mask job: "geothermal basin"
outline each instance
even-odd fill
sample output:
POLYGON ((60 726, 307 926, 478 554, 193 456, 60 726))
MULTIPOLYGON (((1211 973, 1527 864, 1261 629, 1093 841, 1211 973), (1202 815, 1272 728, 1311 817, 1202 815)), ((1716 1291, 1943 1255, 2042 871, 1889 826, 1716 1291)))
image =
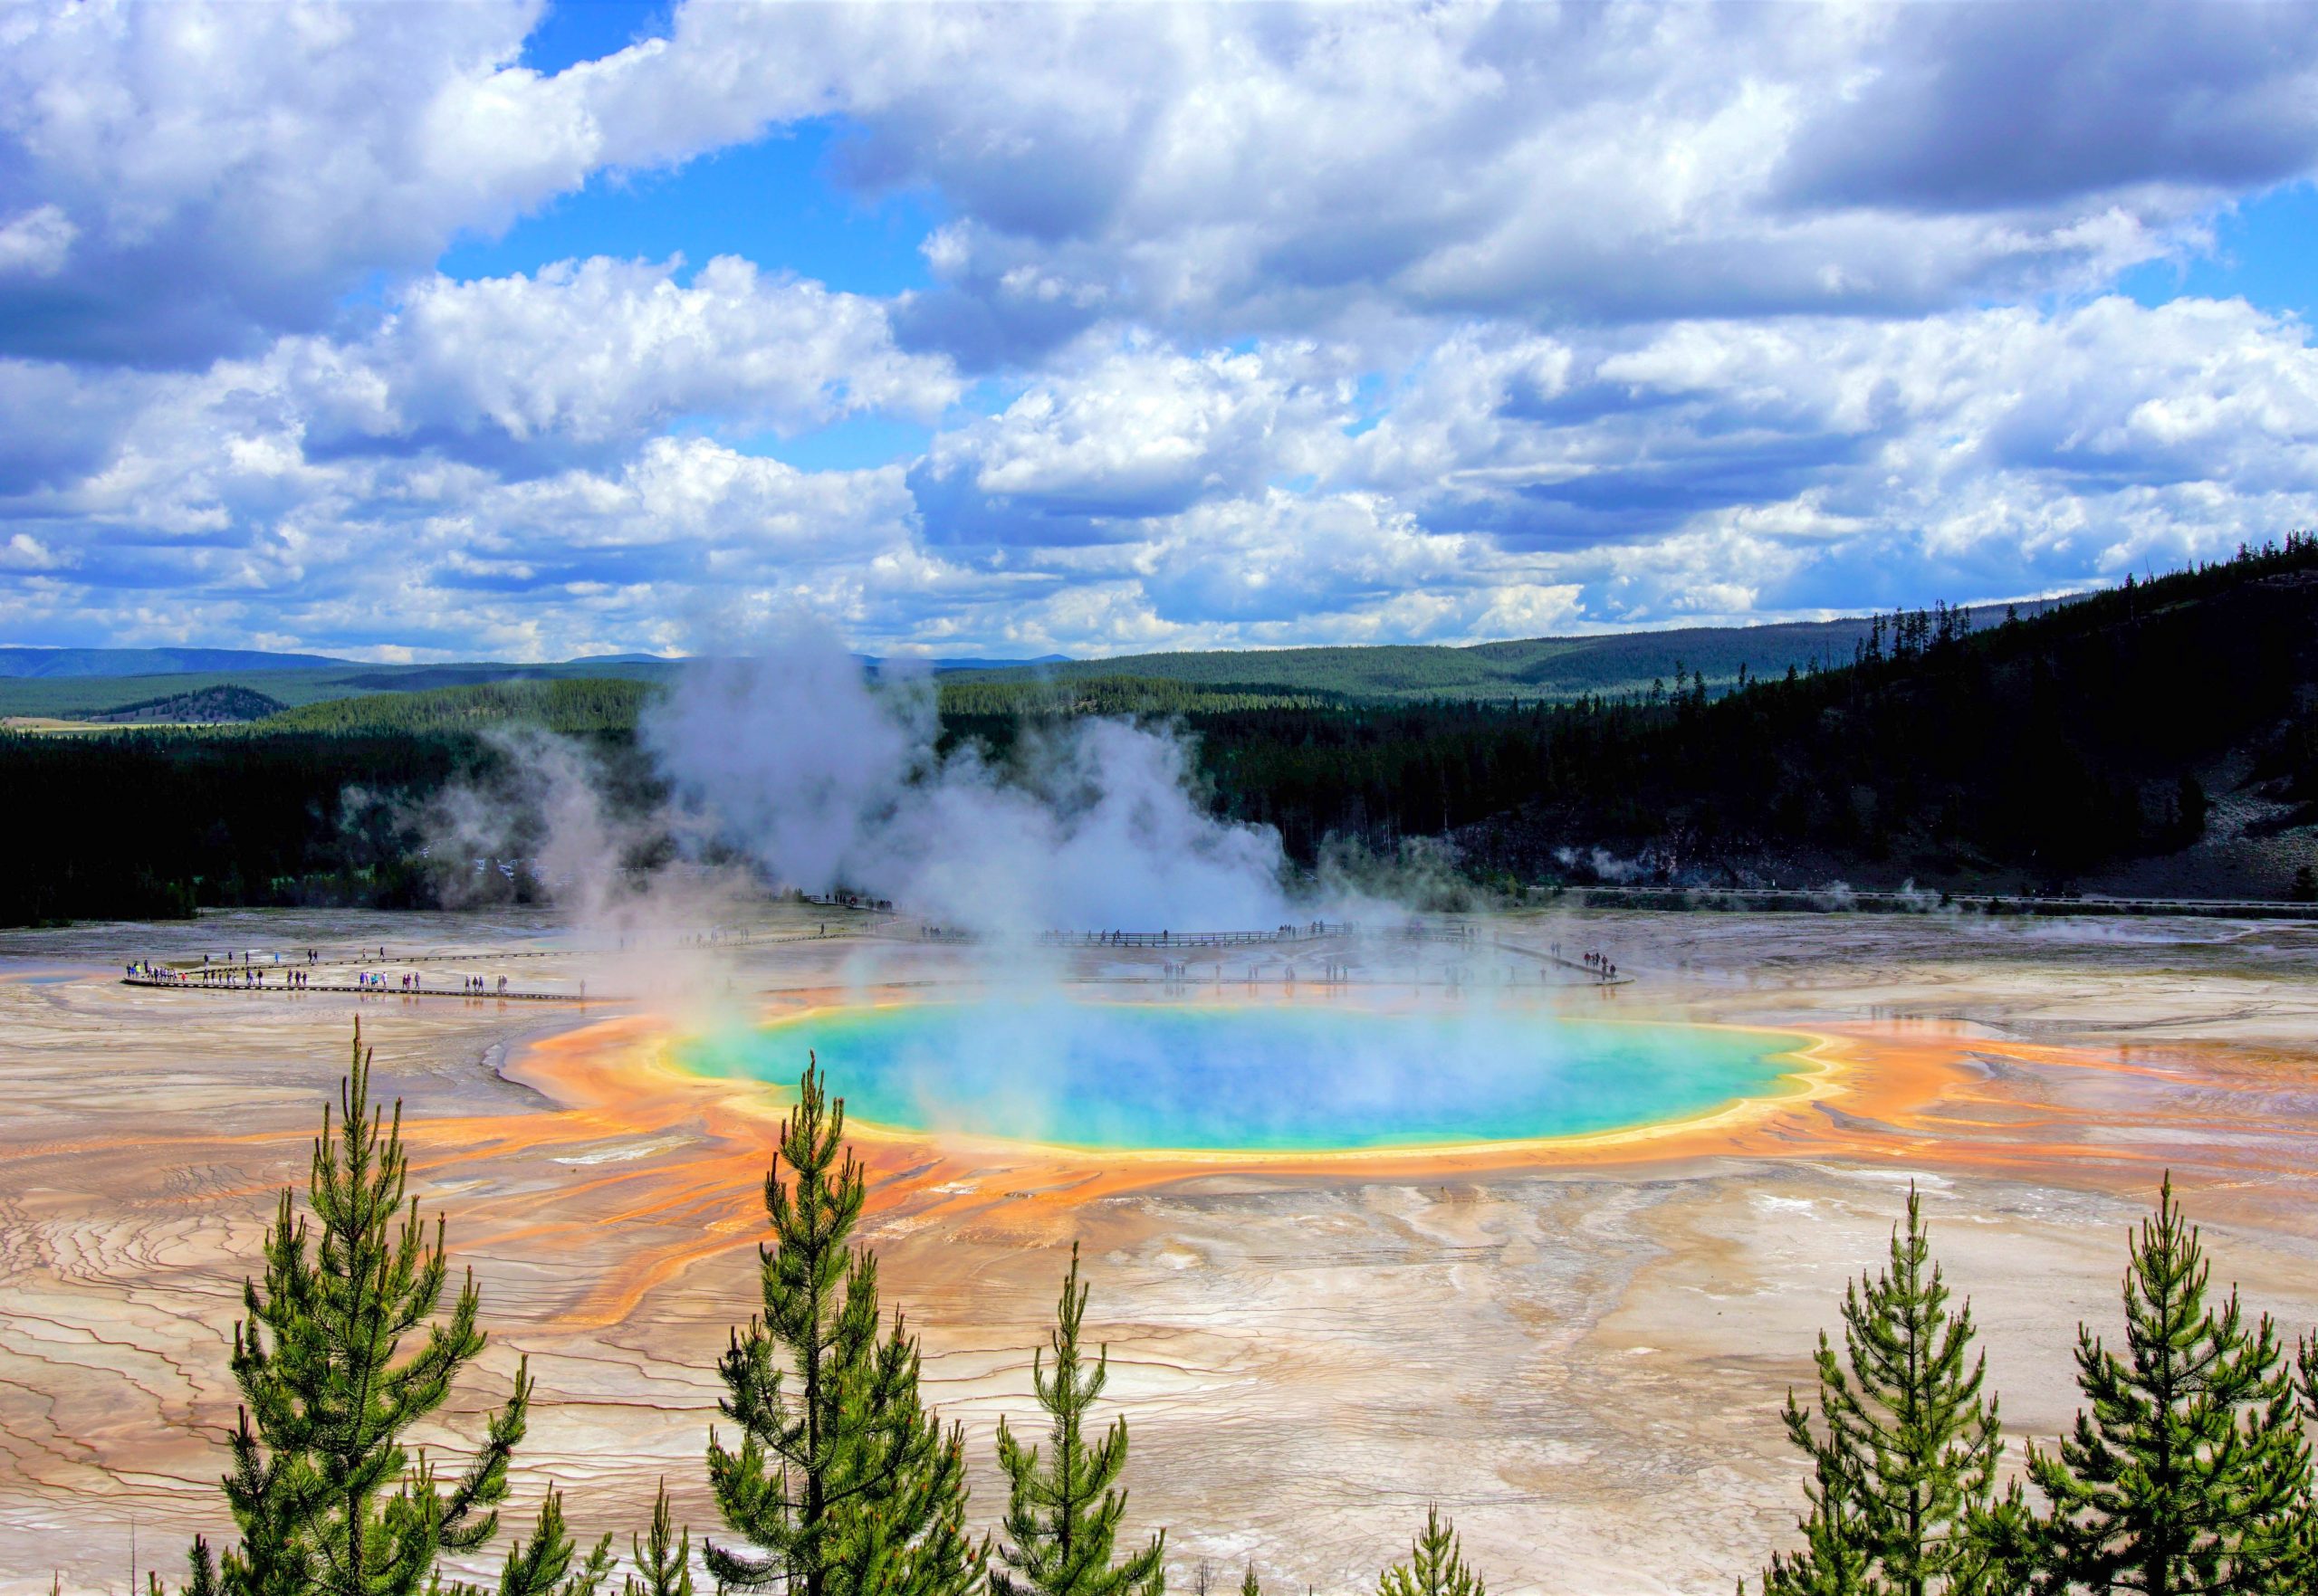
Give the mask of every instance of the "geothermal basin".
POLYGON ((1691 1120, 1739 1102, 1797 1091, 1808 1037, 1745 1028, 1571 1018, 1543 1004, 1154 1002, 1004 994, 966 1000, 906 1002, 814 1009, 751 1028, 728 1028, 680 1045, 676 1062, 702 1074, 792 1085, 811 1051, 858 1124, 1105 1151, 1306 1153, 1594 1136, 1691 1120))
POLYGON ((2318 924, 1559 911, 1491 917, 1477 938, 1383 980, 1185 981, 1172 950, 1072 949, 1027 980, 970 950, 896 939, 873 917, 784 904, 709 945, 594 950, 554 915, 237 912, 183 923, 0 933, 0 1596, 131 1587, 233 1530, 216 1489, 240 1395, 231 1374, 233 1325, 282 1187, 302 1186, 359 1017, 385 1094, 404 1100, 414 1196, 446 1218, 453 1267, 475 1269, 492 1342, 436 1441, 461 1456, 526 1357, 539 1390, 509 1508, 522 1522, 554 1482, 587 1535, 642 1524, 663 1479, 694 1537, 721 1533, 702 1467, 731 1333, 761 1307, 762 1178, 809 1047, 843 1096, 868 1190, 861 1236, 924 1349, 925 1391, 965 1436, 977 1530, 1003 1506, 993 1432, 1039 1423, 1030 1380, 1075 1244, 1094 1292, 1087 1324, 1110 1354, 1105 1406, 1134 1425, 1127 1533, 1167 1528, 1174 1585, 1254 1567, 1268 1589, 1367 1591, 1436 1500, 1505 1596, 1662 1596, 1724 1590, 1793 1544, 1807 1474, 1779 1419, 1849 1282, 1882 1257, 1913 1184, 1950 1288, 1971 1300, 2007 1424, 2007 1468, 2074 1421, 2076 1326, 2114 1336, 2123 1245, 2169 1170, 2209 1247, 2216 1279, 2298 1336, 2318 1314, 2318 924), (164 990, 121 984, 123 959, 314 945, 360 973, 425 974, 428 997, 370 990, 164 990), (1606 949, 1632 984, 1540 989, 1557 947, 1606 949), (467 970, 591 1000, 503 1003, 444 992, 467 970))

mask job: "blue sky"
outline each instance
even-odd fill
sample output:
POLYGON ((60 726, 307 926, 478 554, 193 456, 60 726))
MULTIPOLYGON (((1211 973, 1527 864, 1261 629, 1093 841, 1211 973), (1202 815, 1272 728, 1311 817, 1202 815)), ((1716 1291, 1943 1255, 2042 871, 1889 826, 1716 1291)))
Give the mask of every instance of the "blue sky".
POLYGON ((1491 637, 1819 616, 1877 605, 1996 599, 2108 582, 2318 522, 2318 357, 2309 344, 2318 201, 2318 13, 2294 7, 1149 8, 473 4, 283 14, 280 7, 32 5, 1 70, 0 303, 0 638, 34 644, 205 643, 419 658, 677 649, 782 612, 810 613, 876 653, 1017 655, 1491 637))
POLYGON ((522 42, 519 64, 534 72, 551 76, 575 65, 608 57, 648 39, 665 39, 672 30, 675 11, 669 4, 638 4, 627 0, 580 0, 541 8, 522 42))
POLYGON ((833 118, 800 122, 752 143, 704 155, 674 170, 598 173, 582 190, 558 197, 497 234, 464 235, 436 262, 437 270, 457 280, 531 272, 556 261, 598 254, 655 259, 679 253, 694 263, 729 253, 862 293, 887 296, 933 286, 920 244, 943 220, 937 196, 925 192, 869 196, 848 193, 833 177, 846 128, 833 118))
POLYGON ((2172 260, 2150 262, 2122 273, 2118 286, 2141 303, 2154 305, 2177 298, 2241 298, 2262 310, 2311 322, 2318 301, 2318 187, 2306 178, 2251 194, 2214 215, 2212 244, 2172 260))

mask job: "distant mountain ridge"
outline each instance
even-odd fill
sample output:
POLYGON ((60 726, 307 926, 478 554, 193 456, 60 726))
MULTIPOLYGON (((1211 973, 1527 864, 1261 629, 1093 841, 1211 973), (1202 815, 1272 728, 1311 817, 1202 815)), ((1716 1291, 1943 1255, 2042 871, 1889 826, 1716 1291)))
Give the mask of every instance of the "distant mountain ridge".
MULTIPOLYGON (((1556 700, 1644 691, 1674 676, 1703 674, 1717 692, 1736 684, 1741 669, 1757 680, 1798 668, 1847 664, 1876 623, 1867 616, 1829 621, 1564 636, 1458 645, 1355 645, 1158 653, 1084 660, 1054 654, 1036 658, 853 656, 874 676, 901 668, 996 683, 1135 682, 1269 694, 1309 694, 1374 701, 1556 700)), ((666 683, 694 660, 630 652, 548 663, 480 661, 390 665, 317 655, 218 649, 61 649, 0 647, 0 716, 91 717, 128 703, 229 686, 257 693, 288 708, 382 693, 400 693, 510 683, 618 679, 666 683)), ((2007 606, 1980 606, 1968 612, 1976 627, 1999 621, 2007 606)), ((2071 599, 2021 603, 2024 617, 2071 599)))
MULTIPOLYGON (((1457 645, 1382 645, 1145 654, 993 670, 996 680, 1042 676, 1060 683, 1125 677, 1208 687, 1256 687, 1377 700, 1567 698, 1643 690, 1671 680, 1678 668, 1722 688, 1737 681, 1742 668, 1754 679, 1782 674, 1788 669, 1845 665, 1880 622, 1871 615, 1825 621, 1574 635, 1457 645)), ((1963 611, 1975 627, 2000 623, 2008 607, 1990 604, 1963 611)), ((2012 606, 2025 618, 2067 601, 2056 598, 2012 606)))
MULTIPOLYGON (((0 645, 0 677, 46 679, 101 676, 107 677, 360 667, 368 663, 314 654, 224 648, 168 647, 98 648, 0 645)), ((580 656, 559 662, 467 661, 429 664, 379 664, 369 667, 382 674, 459 673, 466 681, 525 679, 523 673, 551 672, 567 675, 575 668, 621 666, 670 667, 689 662, 685 656, 665 656, 637 651, 580 656)), ((1051 654, 1033 658, 914 658, 857 655, 866 667, 917 666, 938 672, 1032 667, 1068 662, 1068 655, 1051 654)))
POLYGON ((31 678, 119 677, 246 671, 325 668, 346 665, 352 662, 325 655, 218 648, 105 648, 0 646, 0 676, 31 678))
POLYGON ((1070 656, 1054 654, 1025 659, 966 658, 854 655, 870 673, 880 674, 897 667, 926 670, 937 674, 962 672, 1033 670, 1074 663, 1070 656))
MULTIPOLYGON (((1703 676, 1719 692, 1741 679, 1846 664, 1877 623, 1871 616, 1825 621, 1561 636, 1458 645, 1384 645, 1170 652, 1084 659, 1053 654, 1032 659, 853 655, 871 676, 904 670, 1001 683, 1136 681, 1207 689, 1319 694, 1373 701, 1566 699, 1647 690, 1677 675, 1703 676)), ((477 661, 391 665, 316 655, 223 649, 57 649, 0 647, 0 715, 91 715, 129 702, 229 686, 254 691, 290 708, 365 694, 582 679, 667 682, 695 660, 630 652, 541 663, 477 661)), ((1966 612, 1976 627, 2001 621, 2007 606, 1981 606, 1966 612)), ((2021 603, 2017 612, 2027 617, 2070 599, 2021 603)))

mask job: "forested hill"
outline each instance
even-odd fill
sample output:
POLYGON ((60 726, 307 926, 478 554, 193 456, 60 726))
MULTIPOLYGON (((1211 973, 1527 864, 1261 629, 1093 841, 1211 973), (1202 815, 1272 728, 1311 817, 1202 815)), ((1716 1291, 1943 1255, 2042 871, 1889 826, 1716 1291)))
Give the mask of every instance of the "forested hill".
POLYGON ((520 680, 341 698, 283 710, 250 725, 248 731, 256 734, 314 732, 333 734, 405 735, 474 731, 513 724, 532 724, 565 735, 633 731, 643 705, 658 689, 656 684, 631 679, 607 677, 553 680, 520 680))
POLYGON ((91 718, 97 722, 211 724, 220 725, 257 721, 283 710, 280 701, 242 687, 227 684, 169 693, 116 706, 91 718))
POLYGON ((1849 666, 1791 672, 1715 698, 1697 676, 1663 693, 1496 712, 1483 705, 1415 706, 1285 724, 1203 725, 1204 759, 1240 814, 1280 824, 1297 847, 1312 851, 1330 834, 1386 841, 1413 833, 1451 833, 1469 867, 1520 880, 1612 878, 1701 884, 1825 882, 2055 888, 2104 884, 2189 895, 2284 896, 2318 857, 2318 540, 2302 535, 2230 561, 2100 594, 2036 616, 1978 628, 1943 609, 1877 620, 1849 666))
POLYGON ((1646 689, 1677 674, 1701 673, 1717 687, 1733 683, 1742 669, 1753 675, 1777 674, 1788 668, 1848 663, 1873 624, 1868 616, 1827 621, 1563 636, 1488 643, 1467 646, 1376 645, 1139 655, 988 674, 977 679, 1087 682, 1115 676, 1212 686, 1255 686, 1377 701, 1561 699, 1646 689))
MULTIPOLYGON (((317 732, 341 735, 419 735, 529 725, 567 735, 633 733, 647 706, 666 689, 662 683, 608 678, 496 683, 350 697, 282 710, 247 726, 250 734, 317 732)), ((994 732, 999 722, 1024 717, 1099 715, 1168 718, 1260 709, 1314 710, 1345 704, 1333 694, 1229 684, 1208 685, 1108 676, 1073 683, 1031 680, 943 679, 935 688, 943 722, 994 732)))

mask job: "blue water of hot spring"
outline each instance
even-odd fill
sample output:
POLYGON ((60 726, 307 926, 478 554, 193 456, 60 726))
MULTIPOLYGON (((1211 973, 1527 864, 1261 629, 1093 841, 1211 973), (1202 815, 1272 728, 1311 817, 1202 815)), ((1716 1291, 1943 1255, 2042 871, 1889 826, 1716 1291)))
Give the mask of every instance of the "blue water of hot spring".
POLYGON ((895 1128, 943 1131, 1105 1150, 1313 1151, 1479 1142, 1587 1134, 1692 1117, 1736 1100, 1789 1090, 1806 1038, 1784 1033, 1566 1018, 1540 1006, 1372 1009, 1347 1005, 1244 1005, 994 999, 832 1009, 692 1039, 680 1060, 699 1072, 793 1085, 811 1048, 852 1119, 895 1128))

